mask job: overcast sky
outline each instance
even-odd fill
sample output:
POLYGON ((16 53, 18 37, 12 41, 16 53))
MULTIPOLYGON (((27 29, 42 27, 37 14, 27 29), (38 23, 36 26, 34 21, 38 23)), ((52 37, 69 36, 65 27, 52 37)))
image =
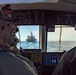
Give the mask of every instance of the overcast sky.
MULTIPOLYGON (((62 33, 61 40, 64 41, 76 41, 76 30, 75 32, 74 28, 62 28, 62 33)), ((52 41, 58 41, 59 39, 60 32, 60 28, 55 28, 55 32, 52 32, 48 33, 48 42, 49 40, 52 41)))
MULTIPOLYGON (((25 41, 26 40, 28 35, 31 35, 31 31, 37 40, 38 42, 39 40, 39 26, 20 26, 19 30, 20 28, 20 33, 21 41, 25 41)), ((17 37, 19 37, 19 34, 17 34, 17 37)))

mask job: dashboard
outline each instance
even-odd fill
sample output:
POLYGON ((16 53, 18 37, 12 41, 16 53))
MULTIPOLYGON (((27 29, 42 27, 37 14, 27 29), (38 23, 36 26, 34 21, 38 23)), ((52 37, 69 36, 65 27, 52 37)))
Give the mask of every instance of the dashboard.
POLYGON ((51 75, 52 73, 59 61, 64 52, 43 52, 42 55, 42 75, 51 75))
POLYGON ((28 58, 29 60, 33 62, 38 72, 38 75, 51 75, 52 73, 59 61, 64 52, 41 52, 41 49, 25 49, 21 51, 20 51, 23 56, 28 58))

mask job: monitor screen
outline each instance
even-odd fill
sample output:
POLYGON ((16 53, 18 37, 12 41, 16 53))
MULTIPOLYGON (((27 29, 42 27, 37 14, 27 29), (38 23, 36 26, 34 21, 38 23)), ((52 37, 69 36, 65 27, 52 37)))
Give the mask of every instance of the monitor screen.
POLYGON ((42 61, 43 65, 49 65, 47 66, 52 65, 56 65, 57 63, 57 54, 45 53, 43 53, 42 56, 42 61))

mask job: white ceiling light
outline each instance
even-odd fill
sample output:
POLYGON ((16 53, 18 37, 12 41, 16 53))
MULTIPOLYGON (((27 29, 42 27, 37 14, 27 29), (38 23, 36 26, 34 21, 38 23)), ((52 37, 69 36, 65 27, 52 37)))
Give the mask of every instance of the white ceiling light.
POLYGON ((39 2, 37 3, 42 2, 46 2, 57 3, 59 1, 57 0, 0 0, 0 4, 11 4, 24 3, 36 3, 39 2))
POLYGON ((57 3, 59 1, 57 0, 44 0, 44 2, 46 2, 57 3))

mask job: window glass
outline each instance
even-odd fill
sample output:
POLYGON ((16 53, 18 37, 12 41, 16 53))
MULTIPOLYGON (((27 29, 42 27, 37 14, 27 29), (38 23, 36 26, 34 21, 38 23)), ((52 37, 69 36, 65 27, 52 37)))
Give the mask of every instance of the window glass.
POLYGON ((74 28, 75 27, 64 27, 62 28, 61 39, 60 38, 60 28, 59 27, 55 27, 55 32, 47 32, 47 52, 56 52, 63 51, 67 51, 76 46, 76 32, 74 28), (60 41, 60 42, 59 43, 59 41, 60 41))
POLYGON ((39 49, 39 26, 38 25, 34 26, 33 25, 30 25, 26 26, 18 26, 19 30, 19 33, 16 34, 17 36, 20 40, 21 41, 17 44, 17 48, 23 47, 21 48, 26 49, 39 49))

